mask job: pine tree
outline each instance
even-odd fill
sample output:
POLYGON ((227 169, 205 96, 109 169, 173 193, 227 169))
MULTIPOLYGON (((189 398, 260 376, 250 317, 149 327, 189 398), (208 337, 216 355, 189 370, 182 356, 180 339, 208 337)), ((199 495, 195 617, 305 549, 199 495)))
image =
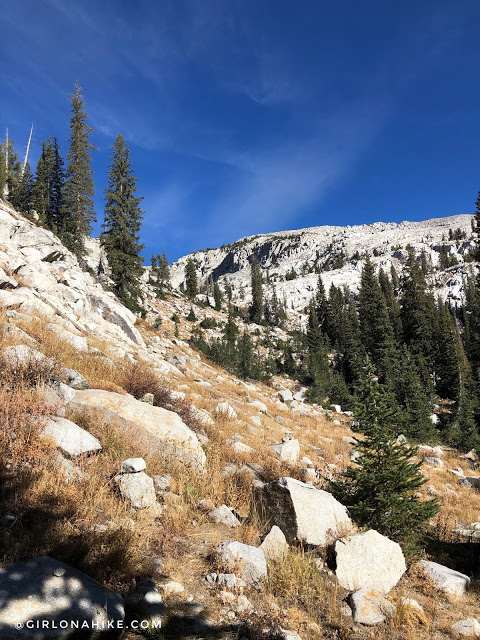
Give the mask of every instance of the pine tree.
POLYGON ((221 311, 223 298, 221 290, 219 285, 217 281, 216 283, 215 281, 213 289, 213 294, 214 298, 215 308, 217 311, 221 311))
POLYGON ((329 368, 329 364, 324 337, 321 330, 316 312, 314 301, 309 304, 308 315, 308 321, 306 338, 307 344, 307 362, 308 382, 311 386, 309 394, 309 400, 322 402, 328 397, 331 386, 331 380, 329 368))
POLYGON ((378 381, 371 364, 367 362, 364 379, 358 391, 355 428, 364 438, 356 440, 356 448, 360 455, 357 459, 331 487, 336 498, 348 508, 354 520, 359 524, 376 530, 403 545, 405 553, 416 550, 421 543, 426 530, 426 523, 439 510, 436 500, 420 501, 415 492, 427 481, 420 472, 421 462, 412 462, 417 450, 395 440, 398 433, 398 410, 392 397, 378 381))
POLYGON ((159 272, 159 279, 162 287, 165 288, 170 286, 170 275, 169 264, 167 256, 165 249, 163 249, 162 256, 158 256, 159 272))
POLYGON ((354 300, 350 296, 345 301, 339 329, 339 336, 338 347, 336 357, 336 369, 342 376, 346 383, 351 389, 356 385, 360 378, 362 373, 363 362, 366 354, 361 339, 359 321, 354 300))
POLYGON ((458 401, 460 393, 461 377, 461 348, 460 341, 454 318, 453 317, 441 299, 437 299, 437 319, 435 335, 435 386, 437 394, 442 398, 447 398, 456 402, 458 401))
POLYGON ((315 300, 316 312, 320 328, 323 334, 330 340, 331 340, 334 333, 332 314, 329 301, 326 295, 324 284, 320 274, 319 273, 315 295, 315 300))
POLYGON ((244 379, 252 377, 254 366, 254 357, 253 346, 251 338, 247 331, 245 329, 244 331, 238 345, 238 357, 237 372, 239 377, 244 379))
POLYGON ((62 232, 62 238, 68 248, 81 258, 85 254, 84 241, 92 229, 92 223, 96 220, 93 203, 94 189, 93 173, 90 154, 95 148, 89 140, 92 129, 87 123, 87 116, 80 86, 75 82, 75 93, 70 94, 72 113, 70 123, 70 133, 69 150, 67 156, 68 160, 65 183, 65 223, 62 232))
POLYGON ((29 163, 27 162, 24 169, 23 174, 16 186, 12 191, 10 198, 10 201, 14 208, 19 211, 24 213, 28 213, 32 205, 33 189, 33 178, 29 163))
POLYGON ((192 258, 189 258, 186 263, 185 272, 186 294, 189 299, 194 300, 198 294, 198 283, 195 263, 192 258))
POLYGON ((52 231, 58 235, 61 235, 64 229, 65 201, 64 202, 65 182, 64 162, 60 152, 60 147, 56 136, 53 143, 53 155, 52 174, 50 188, 50 215, 48 223, 52 231))
POLYGON ((42 151, 37 163, 36 172, 33 190, 33 205, 39 216, 40 220, 50 228, 52 218, 51 211, 53 188, 54 156, 50 135, 47 140, 42 141, 42 151))
POLYGON ((399 373, 395 378, 395 393, 397 402, 401 405, 401 411, 399 417, 399 426, 403 434, 411 441, 419 443, 434 443, 438 441, 438 434, 430 417, 432 413, 432 408, 430 400, 420 380, 415 359, 408 351, 405 345, 401 346, 399 357, 399 373))
POLYGON ((388 277, 382 268, 380 268, 378 278, 381 290, 384 296, 390 320, 394 333, 396 341, 401 341, 403 333, 400 314, 400 306, 395 296, 395 291, 393 283, 388 277))
POLYGON ((359 294, 359 317, 361 338, 363 346, 377 369, 382 381, 391 386, 395 378, 395 370, 397 359, 397 351, 394 333, 390 320, 385 300, 377 278, 375 274, 375 268, 368 255, 362 273, 359 294))
POLYGON ((114 144, 108 176, 108 186, 105 192, 105 220, 101 237, 101 243, 105 249, 111 272, 111 277, 114 283, 114 291, 127 307, 136 312, 141 309, 139 302, 142 298, 140 286, 140 279, 143 271, 140 253, 144 246, 140 244, 140 235, 143 213, 140 207, 141 198, 137 197, 137 180, 134 175, 129 151, 121 134, 118 134, 114 144))
POLYGON ((21 165, 19 157, 14 145, 13 140, 9 139, 7 144, 0 144, 0 163, 3 164, 2 173, 0 177, 2 182, 1 186, 0 197, 5 198, 10 201, 14 195, 19 183, 21 180, 21 165))
POLYGON ((422 383, 426 386, 430 386, 430 374, 434 368, 434 362, 435 340, 434 336, 435 322, 435 304, 433 296, 426 293, 426 282, 412 248, 408 246, 408 256, 402 279, 402 290, 401 313, 404 341, 413 355, 417 356, 417 362, 423 361, 422 383))
POLYGON ((479 412, 478 391, 468 369, 463 377, 460 393, 457 412, 448 433, 448 441, 455 447, 468 451, 473 448, 480 449, 480 430, 478 427, 478 422, 476 418, 479 412))
POLYGON ((262 279, 260 265, 255 255, 253 257, 251 263, 251 283, 252 303, 249 312, 249 316, 251 321, 257 324, 261 324, 263 317, 264 309, 262 279))

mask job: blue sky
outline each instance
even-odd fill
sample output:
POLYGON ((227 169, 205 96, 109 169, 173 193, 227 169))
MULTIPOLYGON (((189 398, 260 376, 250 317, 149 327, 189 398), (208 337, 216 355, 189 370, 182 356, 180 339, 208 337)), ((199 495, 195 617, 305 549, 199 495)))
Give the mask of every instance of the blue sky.
POLYGON ((108 157, 116 134, 121 131, 130 146, 145 212, 142 236, 146 257, 165 248, 171 260, 198 249, 217 246, 251 234, 325 224, 351 224, 424 218, 471 212, 480 184, 480 86, 478 79, 480 56, 480 3, 476 0, 335 0, 17 0, 0 0, 0 127, 7 127, 19 150, 23 150, 32 120, 35 130, 32 158, 36 162, 42 140, 51 132, 67 151, 69 102, 67 96, 77 79, 83 88, 95 146, 96 210, 101 224, 108 157))

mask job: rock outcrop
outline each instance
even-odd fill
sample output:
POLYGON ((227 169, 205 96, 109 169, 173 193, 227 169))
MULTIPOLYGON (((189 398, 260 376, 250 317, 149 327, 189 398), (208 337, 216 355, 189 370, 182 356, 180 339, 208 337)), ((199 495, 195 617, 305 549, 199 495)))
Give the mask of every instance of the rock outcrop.
POLYGON ((363 533, 338 540, 335 545, 336 563, 336 575, 340 586, 351 591, 357 590, 363 587, 372 588, 383 594, 387 594, 398 582, 406 570, 406 564, 400 545, 390 540, 373 529, 363 533))
POLYGON ((314 546, 325 546, 340 534, 346 534, 350 532, 352 525, 346 508, 330 494, 306 484, 292 478, 285 477, 264 486, 256 490, 256 502, 261 518, 271 525, 277 525, 283 532, 289 544, 295 541, 314 546))
POLYGON ((91 389, 77 392, 67 406, 69 410, 79 414, 93 412, 102 420, 112 422, 120 429, 129 434, 146 452, 165 453, 169 455, 174 455, 187 463, 202 467, 205 463, 205 454, 195 434, 181 419, 176 413, 138 401, 129 396, 107 391, 91 389))

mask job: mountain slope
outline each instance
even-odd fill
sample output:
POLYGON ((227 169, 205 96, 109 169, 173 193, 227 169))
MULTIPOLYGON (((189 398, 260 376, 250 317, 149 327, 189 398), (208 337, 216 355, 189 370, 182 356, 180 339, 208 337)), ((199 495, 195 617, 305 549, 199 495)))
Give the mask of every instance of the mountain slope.
POLYGON ((185 264, 190 257, 194 259, 202 281, 218 281, 222 284, 228 279, 233 289, 235 301, 240 304, 248 304, 250 300, 250 260, 256 256, 280 299, 284 299, 288 310, 302 311, 310 299, 316 287, 317 272, 321 271, 327 291, 332 283, 337 286, 347 285, 354 293, 358 288, 365 253, 373 255, 374 262, 389 271, 392 264, 400 272, 407 254, 406 247, 411 245, 419 257, 423 250, 435 274, 434 286, 442 297, 450 300, 455 306, 462 298, 462 281, 468 271, 465 259, 471 247, 472 216, 466 214, 415 222, 387 223, 378 222, 370 225, 348 226, 323 226, 247 237, 236 242, 219 248, 199 251, 181 258, 170 266, 172 285, 177 288, 185 283, 185 264), (451 261, 459 263, 447 269, 441 267, 440 247, 446 246, 446 251, 451 261))

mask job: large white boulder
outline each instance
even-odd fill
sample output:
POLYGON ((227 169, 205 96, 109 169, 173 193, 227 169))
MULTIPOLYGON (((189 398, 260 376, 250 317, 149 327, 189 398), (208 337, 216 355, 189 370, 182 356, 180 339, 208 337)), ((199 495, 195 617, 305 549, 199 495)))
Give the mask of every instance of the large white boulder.
POLYGON ((124 600, 118 593, 110 591, 85 574, 59 561, 49 557, 39 557, 23 562, 17 562, 4 569, 0 569, 0 638, 30 638, 38 640, 66 637, 72 635, 73 623, 85 624, 89 630, 106 628, 109 621, 120 624, 124 617, 124 600), (58 621, 67 621, 68 629, 59 628, 58 621), (31 620, 42 622, 42 626, 29 626, 31 620))
POLYGON ((434 562, 422 560, 419 564, 427 575, 431 578, 437 589, 453 597, 461 597, 466 591, 470 584, 470 578, 466 575, 434 562))
POLYGON ((69 410, 80 414, 93 412, 105 420, 113 423, 131 437, 139 447, 150 453, 174 455, 189 464, 201 467, 205 466, 205 454, 196 435, 181 419, 176 413, 136 400, 130 396, 102 390, 90 389, 76 392, 74 398, 67 406, 69 410))
POLYGON ((404 555, 399 544, 390 540, 373 529, 347 538, 340 539, 335 543, 336 564, 336 575, 340 586, 351 591, 355 591, 363 587, 373 588, 384 594, 388 593, 398 582, 406 570, 404 555))
POLYGON ((69 420, 59 417, 51 417, 43 428, 43 435, 52 438, 56 445, 63 453, 72 458, 85 454, 89 454, 98 453, 102 448, 101 444, 98 439, 88 432, 69 420))
POLYGON ((330 494, 287 476, 258 488, 256 493, 258 509, 262 518, 271 525, 277 525, 283 532, 289 544, 296 541, 315 546, 325 546, 341 534, 347 534, 351 531, 352 525, 346 508, 330 494))

